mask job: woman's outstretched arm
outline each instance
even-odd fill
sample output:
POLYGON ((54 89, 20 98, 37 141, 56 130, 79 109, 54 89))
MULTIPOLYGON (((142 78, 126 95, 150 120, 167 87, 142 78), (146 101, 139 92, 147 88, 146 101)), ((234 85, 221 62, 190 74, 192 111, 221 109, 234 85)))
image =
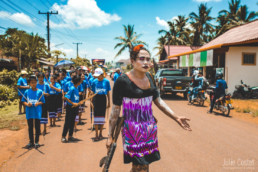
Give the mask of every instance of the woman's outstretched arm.
POLYGON ((158 97, 154 100, 154 104, 164 113, 169 117, 176 121, 182 128, 186 130, 191 131, 190 125, 186 122, 189 121, 191 120, 185 117, 179 116, 175 116, 175 114, 171 108, 159 97, 158 97))

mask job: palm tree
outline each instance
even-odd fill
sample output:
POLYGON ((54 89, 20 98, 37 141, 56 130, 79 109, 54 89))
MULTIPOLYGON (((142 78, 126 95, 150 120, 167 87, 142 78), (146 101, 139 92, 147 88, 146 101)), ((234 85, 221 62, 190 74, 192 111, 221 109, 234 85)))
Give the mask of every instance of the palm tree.
POLYGON ((188 23, 189 18, 185 18, 187 17, 180 15, 175 19, 175 23, 176 29, 178 33, 178 37, 184 40, 184 44, 190 44, 190 39, 189 39, 191 32, 190 28, 189 27, 190 25, 188 23))
POLYGON ((243 22, 244 23, 249 22, 257 16, 257 14, 253 11, 249 12, 248 9, 249 8, 245 5, 241 5, 236 14, 237 19, 243 22))
POLYGON ((124 36, 115 37, 115 39, 120 41, 120 43, 117 43, 114 48, 115 49, 119 47, 121 47, 117 54, 116 54, 115 58, 121 54, 124 50, 129 49, 129 53, 132 50, 135 45, 139 44, 143 44, 147 46, 148 45, 144 42, 140 40, 138 40, 141 35, 142 34, 136 34, 136 32, 134 30, 134 25, 123 25, 124 29, 124 32, 125 36, 123 37, 124 36))
MULTIPOLYGON (((167 42, 166 37, 164 36, 160 36, 162 37, 158 38, 157 42, 158 46, 154 47, 153 50, 157 49, 158 51, 156 55, 157 57, 157 55, 161 56, 161 54, 164 48, 164 46, 167 42)), ((160 57, 159 58, 160 60, 160 57)))
POLYGON ((221 10, 219 13, 220 15, 224 15, 228 17, 230 19, 235 19, 236 15, 237 12, 240 6, 241 0, 231 0, 231 2, 228 2, 229 6, 229 11, 225 10, 221 10))
POLYGON ((213 19, 210 15, 211 9, 213 8, 208 8, 206 4, 201 3, 199 7, 198 8, 198 14, 194 13, 195 12, 190 13, 191 25, 192 26, 194 30, 193 41, 193 45, 198 46, 203 45, 205 42, 203 38, 206 36, 208 36, 212 33, 214 29, 212 24, 209 22, 213 20, 213 19))
POLYGON ((165 38, 167 39, 166 43, 170 45, 186 45, 186 42, 179 36, 180 34, 180 32, 178 32, 176 24, 174 22, 168 21, 169 29, 168 31, 163 29, 161 30, 159 30, 159 34, 162 34, 163 33, 165 38))
POLYGON ((229 10, 222 10, 219 12, 219 16, 217 19, 218 24, 219 24, 216 28, 217 36, 218 36, 230 29, 236 26, 238 26, 246 23, 251 21, 256 18, 257 14, 253 11, 249 12, 248 9, 249 8, 245 5, 240 6, 241 1, 239 0, 231 0, 231 2, 229 2, 229 10))

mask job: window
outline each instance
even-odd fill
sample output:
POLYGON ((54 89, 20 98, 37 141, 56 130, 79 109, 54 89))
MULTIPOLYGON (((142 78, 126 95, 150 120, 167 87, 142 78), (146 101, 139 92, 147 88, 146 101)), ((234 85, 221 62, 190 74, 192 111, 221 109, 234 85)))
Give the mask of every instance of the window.
POLYGON ((242 58, 242 65, 256 65, 256 53, 243 53, 242 58))

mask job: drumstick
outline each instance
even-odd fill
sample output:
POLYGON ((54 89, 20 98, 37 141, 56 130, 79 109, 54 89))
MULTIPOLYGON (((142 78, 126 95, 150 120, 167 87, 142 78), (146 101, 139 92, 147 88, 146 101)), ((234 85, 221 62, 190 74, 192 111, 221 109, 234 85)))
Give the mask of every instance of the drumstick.
POLYGON ((39 102, 43 95, 43 92, 40 97, 35 104, 39 102))
POLYGON ((17 89, 20 94, 24 97, 28 104, 29 103, 30 103, 27 99, 21 92, 19 89, 17 89))

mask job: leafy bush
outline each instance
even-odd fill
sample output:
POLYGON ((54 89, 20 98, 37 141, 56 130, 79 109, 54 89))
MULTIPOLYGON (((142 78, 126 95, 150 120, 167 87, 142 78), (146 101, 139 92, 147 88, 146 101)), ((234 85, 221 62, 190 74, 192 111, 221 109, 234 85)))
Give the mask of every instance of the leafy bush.
POLYGON ((6 101, 7 105, 8 104, 10 103, 7 101, 12 101, 16 99, 18 96, 17 91, 12 88, 11 88, 8 86, 0 84, 0 101, 6 101))
POLYGON ((5 69, 1 71, 0 74, 0 83, 6 85, 13 87, 15 85, 16 85, 18 80, 19 74, 18 72, 14 70, 10 71, 9 71, 6 69, 5 69))

